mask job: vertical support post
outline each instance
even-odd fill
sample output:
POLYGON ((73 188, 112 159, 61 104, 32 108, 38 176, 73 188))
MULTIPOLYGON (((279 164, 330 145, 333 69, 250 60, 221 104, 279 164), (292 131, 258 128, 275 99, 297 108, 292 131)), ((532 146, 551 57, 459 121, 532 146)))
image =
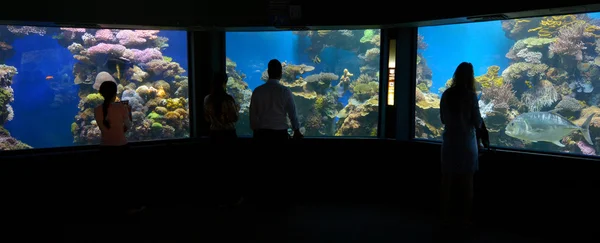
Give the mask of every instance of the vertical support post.
POLYGON ((396 118, 397 122, 396 133, 396 139, 400 141, 407 141, 414 138, 415 120, 415 89, 416 67, 417 28, 412 27, 402 28, 397 29, 396 46, 395 94, 395 103, 397 115, 396 118))
POLYGON ((197 137, 208 136, 209 125, 205 120, 203 115, 204 113, 203 105, 205 96, 210 92, 212 78, 215 72, 225 72, 225 32, 221 31, 197 31, 191 33, 192 44, 191 51, 193 71, 192 73, 193 77, 190 81, 190 95, 193 94, 190 105, 190 110, 194 133, 190 136, 197 137))

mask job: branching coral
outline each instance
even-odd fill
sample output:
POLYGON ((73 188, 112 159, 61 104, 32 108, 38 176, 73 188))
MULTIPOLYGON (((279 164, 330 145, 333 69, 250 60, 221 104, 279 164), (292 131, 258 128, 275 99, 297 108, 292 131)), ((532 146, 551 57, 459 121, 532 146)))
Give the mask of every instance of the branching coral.
POLYGON ((579 61, 583 60, 583 52, 586 48, 583 40, 585 28, 587 27, 587 22, 579 21, 572 24, 564 26, 559 29, 556 41, 550 45, 549 49, 552 54, 567 55, 574 56, 575 60, 579 61))
POLYGON ((483 87, 482 90, 483 94, 482 97, 486 102, 493 103, 497 109, 498 108, 509 109, 513 105, 515 105, 518 101, 516 98, 512 83, 507 82, 500 85, 492 85, 487 87, 483 87))

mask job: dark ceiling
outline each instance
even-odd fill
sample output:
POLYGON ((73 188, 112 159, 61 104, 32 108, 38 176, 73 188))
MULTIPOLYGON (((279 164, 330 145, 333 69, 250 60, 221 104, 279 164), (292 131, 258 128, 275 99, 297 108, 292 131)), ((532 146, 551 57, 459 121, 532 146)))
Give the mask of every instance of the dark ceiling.
MULTIPOLYGON (((100 23, 111 24, 188 27, 193 26, 208 28, 217 27, 255 27, 272 25, 269 17, 270 1, 200 1, 178 0, 163 1, 159 0, 147 1, 78 1, 69 0, 65 1, 50 1, 35 3, 28 1, 13 2, 10 7, 5 6, 0 17, 4 20, 55 22, 62 23, 93 24, 100 23)), ((302 7, 302 19, 290 24, 295 25, 318 26, 379 25, 384 25, 438 19, 443 19, 476 15, 543 9, 595 3, 591 0, 582 0, 564 1, 536 3, 532 1, 476 1, 468 5, 465 1, 443 1, 437 3, 433 1, 386 1, 380 0, 362 1, 363 4, 354 4, 350 1, 330 1, 304 0, 306 1, 289 1, 302 7)))

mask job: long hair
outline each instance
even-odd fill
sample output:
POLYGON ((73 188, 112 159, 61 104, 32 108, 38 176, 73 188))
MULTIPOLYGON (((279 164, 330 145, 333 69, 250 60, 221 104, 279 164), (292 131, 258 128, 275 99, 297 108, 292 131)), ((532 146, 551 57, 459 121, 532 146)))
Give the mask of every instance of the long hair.
POLYGON ((467 62, 463 62, 458 65, 453 75, 451 87, 461 88, 469 91, 476 92, 474 72, 473 65, 467 62))
POLYGON ((472 94, 476 93, 474 73, 473 65, 467 62, 463 62, 459 64, 454 73, 452 80, 451 88, 454 92, 448 98, 449 108, 452 112, 463 113, 468 114, 469 108, 473 105, 472 94))
POLYGON ((233 100, 227 93, 225 85, 226 85, 228 78, 227 74, 223 72, 219 72, 214 74, 213 79, 213 83, 211 91, 210 99, 211 105, 214 111, 216 117, 221 117, 222 111, 223 106, 224 102, 233 100))
POLYGON ((110 128, 110 122, 109 122, 107 117, 108 113, 108 108, 109 104, 113 101, 117 94, 117 85, 115 82, 109 81, 105 81, 100 85, 99 92, 104 98, 103 105, 102 103, 103 117, 103 123, 106 128, 110 128))

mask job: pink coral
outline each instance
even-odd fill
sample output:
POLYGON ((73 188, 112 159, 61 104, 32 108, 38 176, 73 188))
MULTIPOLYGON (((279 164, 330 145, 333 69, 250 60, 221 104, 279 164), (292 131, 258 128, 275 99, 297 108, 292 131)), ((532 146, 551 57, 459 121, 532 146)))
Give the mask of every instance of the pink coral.
POLYGON ((582 39, 584 36, 585 29, 587 24, 585 23, 576 22, 576 23, 570 25, 564 26, 559 29, 556 41, 549 46, 549 50, 553 53, 557 54, 574 56, 576 60, 581 61, 583 58, 583 50, 586 49, 585 45, 582 39))
POLYGON ((134 60, 139 63, 147 63, 151 61, 152 60, 162 60, 163 58, 162 54, 158 49, 154 48, 146 48, 148 49, 141 50, 135 49, 131 49, 134 55, 134 60))
POLYGON ((160 32, 157 30, 136 30, 135 32, 138 36, 138 37, 150 40, 153 40, 159 37, 156 35, 160 32))
POLYGON ((583 154, 588 155, 596 155, 596 153, 595 149, 581 141, 580 141, 576 143, 579 148, 583 154))
POLYGON ((87 52, 89 56, 95 56, 99 54, 109 54, 114 56, 121 57, 125 51, 126 47, 116 44, 112 44, 100 43, 100 44, 90 47, 87 52))
POLYGON ((119 41, 120 44, 126 46, 133 46, 145 44, 148 40, 153 40, 157 38, 158 38, 156 34, 160 31, 154 30, 122 30, 117 33, 116 37, 119 41))
POLYGON ((42 36, 46 34, 46 30, 44 27, 28 26, 24 26, 16 27, 18 26, 7 25, 7 29, 12 33, 14 34, 23 35, 36 34, 42 36))
POLYGON ((95 36, 96 40, 102 42, 111 42, 116 41, 116 38, 111 29, 101 29, 96 31, 95 36))

